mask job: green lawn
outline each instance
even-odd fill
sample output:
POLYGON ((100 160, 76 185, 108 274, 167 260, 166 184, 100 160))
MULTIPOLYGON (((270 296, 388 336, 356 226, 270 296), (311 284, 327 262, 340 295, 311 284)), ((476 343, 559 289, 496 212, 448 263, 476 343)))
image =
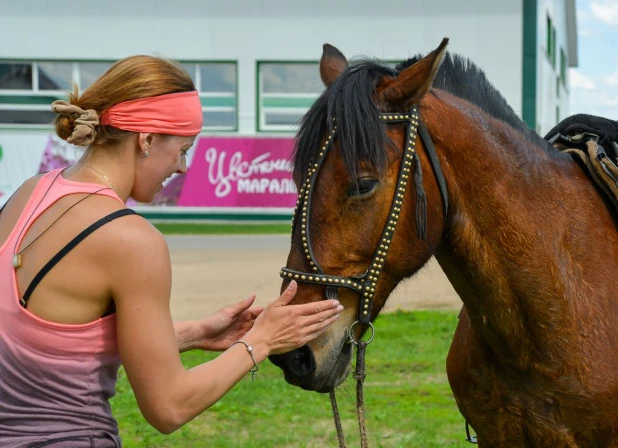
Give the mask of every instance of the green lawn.
MULTIPOLYGON (((445 447, 470 446, 464 440, 464 421, 457 409, 445 375, 445 359, 457 321, 456 312, 433 311, 385 313, 376 321, 376 338, 367 348, 365 393, 367 429, 371 447, 445 447)), ((255 382, 251 382, 249 375, 218 403, 172 435, 165 436, 158 433, 145 422, 138 409, 123 371, 119 378, 117 396, 111 401, 125 447, 258 447, 336 447, 337 443, 328 395, 307 392, 284 383, 280 370, 266 360, 261 366, 255 382)), ((355 382, 349 378, 338 390, 339 405, 348 447, 359 446, 358 427, 355 414, 355 382)), ((213 355, 197 352, 183 354, 183 362, 189 367, 211 359, 213 355)))
POLYGON ((170 235, 177 234, 203 235, 208 234, 208 235, 231 234, 290 234, 291 228, 291 224, 218 224, 196 223, 154 223, 154 226, 164 234, 170 235))

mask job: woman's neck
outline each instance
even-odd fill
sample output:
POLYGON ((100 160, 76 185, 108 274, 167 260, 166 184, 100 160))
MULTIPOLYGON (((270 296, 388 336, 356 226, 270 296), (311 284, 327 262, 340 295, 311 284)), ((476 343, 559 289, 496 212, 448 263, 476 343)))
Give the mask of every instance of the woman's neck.
POLYGON ((133 188, 134 174, 135 155, 128 142, 114 146, 104 145, 88 148, 75 164, 65 170, 63 176, 70 180, 99 184, 111 188, 119 197, 122 201, 126 203, 130 196, 133 188))

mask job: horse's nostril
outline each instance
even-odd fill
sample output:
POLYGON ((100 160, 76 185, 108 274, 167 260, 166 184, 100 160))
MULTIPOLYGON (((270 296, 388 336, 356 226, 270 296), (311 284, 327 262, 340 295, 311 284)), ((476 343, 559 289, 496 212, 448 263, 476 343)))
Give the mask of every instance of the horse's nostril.
POLYGON ((312 376, 314 373, 316 368, 315 361, 310 349, 306 345, 296 350, 280 355, 272 356, 271 361, 276 365, 291 374, 299 380, 312 376))
POLYGON ((296 364, 298 368, 298 376, 303 377, 310 373, 311 369, 311 357, 309 354, 307 349, 303 350, 304 349, 300 349, 295 352, 295 358, 296 364))
POLYGON ((315 370, 315 363, 312 355, 310 349, 306 346, 304 346, 290 353, 291 357, 290 362, 288 366, 291 372, 300 379, 312 375, 315 370))

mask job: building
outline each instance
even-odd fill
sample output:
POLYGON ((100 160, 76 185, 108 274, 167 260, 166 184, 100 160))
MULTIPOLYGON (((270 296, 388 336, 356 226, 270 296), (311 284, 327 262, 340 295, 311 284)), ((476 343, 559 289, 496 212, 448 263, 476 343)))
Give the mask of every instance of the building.
MULTIPOLYGON (((324 42, 337 46, 348 58, 364 55, 394 63, 418 53, 432 51, 445 36, 450 38, 449 50, 465 55, 480 66, 511 106, 536 132, 543 134, 568 114, 568 67, 577 66, 577 41, 574 0, 393 0, 375 3, 368 0, 262 0, 215 1, 211 0, 145 0, 68 3, 34 0, 3 3, 0 23, 0 167, 0 206, 23 179, 41 169, 41 158, 70 157, 73 150, 62 146, 51 134, 49 103, 62 96, 74 80, 83 91, 116 60, 135 54, 157 54, 179 60, 192 75, 201 94, 205 120, 204 132, 199 141, 217 138, 233 150, 235 139, 244 142, 262 141, 266 138, 284 140, 287 149, 294 134, 294 125, 322 89, 317 66, 324 42)), ((216 202, 187 205, 193 217, 216 212, 223 217, 245 212, 289 215, 288 199, 268 205, 240 205, 232 201, 223 205, 216 202)), ((281 194, 293 197, 284 187, 281 194)), ((285 149, 276 157, 287 157, 285 149)))

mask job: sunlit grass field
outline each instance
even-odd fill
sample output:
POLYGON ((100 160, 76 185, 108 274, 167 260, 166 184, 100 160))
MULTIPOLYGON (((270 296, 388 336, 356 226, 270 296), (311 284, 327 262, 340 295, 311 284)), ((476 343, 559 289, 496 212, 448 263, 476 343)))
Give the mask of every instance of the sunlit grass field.
MULTIPOLYGON (((445 359, 457 321, 457 313, 445 311, 414 311, 380 315, 376 322, 376 339, 367 347, 365 394, 367 429, 371 447, 445 447, 470 446, 464 440, 464 421, 457 409, 445 374, 445 359)), ((260 367, 254 383, 248 375, 222 400, 187 425, 171 435, 162 435, 148 425, 141 415, 123 371, 120 375, 117 396, 111 401, 125 447, 338 447, 328 395, 307 392, 287 384, 278 368, 266 361, 260 367)), ((339 405, 348 447, 359 446, 358 426, 355 413, 355 383, 351 377, 338 390, 339 405)), ((194 351, 182 355, 183 362, 188 367, 210 360, 216 355, 194 351)))

